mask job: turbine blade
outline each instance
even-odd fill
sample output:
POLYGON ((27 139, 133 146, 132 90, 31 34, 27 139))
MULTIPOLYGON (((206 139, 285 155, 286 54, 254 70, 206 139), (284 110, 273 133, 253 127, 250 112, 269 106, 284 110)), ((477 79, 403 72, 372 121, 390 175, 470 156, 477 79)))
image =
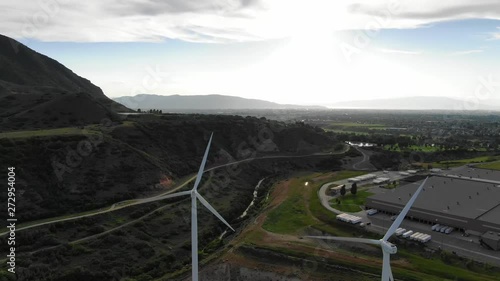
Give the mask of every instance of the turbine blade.
POLYGON ((196 196, 204 206, 208 209, 221 221, 232 230, 235 231, 230 225, 227 221, 225 221, 223 217, 204 199, 198 192, 196 192, 196 196))
POLYGON ((406 205, 390 227, 387 232, 383 238, 384 241, 387 241, 390 237, 397 229, 401 224, 409 210, 415 201, 419 194, 423 188, 428 178, 428 176, 422 183, 410 199, 406 205))
POLYGON ((380 240, 369 239, 363 238, 343 237, 327 236, 326 236, 305 236, 308 238, 319 239, 328 240, 332 240, 350 242, 363 243, 368 244, 379 245, 381 244, 380 240))
POLYGON ((384 281, 392 281, 394 280, 390 264, 390 254, 384 251, 383 252, 383 261, 382 276, 381 280, 384 281))
POLYGON ((213 132, 211 135, 205 151, 203 159, 198 172, 195 183, 193 189, 196 190, 201 180, 202 176, 203 175, 206 162, 210 147, 213 135, 213 132))
POLYGON ((192 281, 198 281, 198 272, 199 270, 198 265, 198 239, 197 208, 197 204, 196 197, 191 193, 191 237, 192 245, 191 243, 192 259, 192 281))

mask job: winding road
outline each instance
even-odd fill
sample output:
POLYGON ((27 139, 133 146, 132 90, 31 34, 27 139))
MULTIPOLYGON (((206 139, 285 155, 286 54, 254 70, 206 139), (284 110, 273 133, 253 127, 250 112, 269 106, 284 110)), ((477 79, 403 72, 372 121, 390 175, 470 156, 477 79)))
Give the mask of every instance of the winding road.
POLYGON ((353 146, 355 149, 363 155, 363 159, 360 161, 352 165, 355 170, 375 170, 375 168, 370 162, 370 153, 365 150, 358 148, 360 147, 354 146, 353 146))
MULTIPOLYGON (((25 226, 16 227, 16 232, 24 230, 54 223, 89 217, 114 211, 128 207, 147 203, 162 200, 169 198, 169 194, 175 193, 184 187, 196 178, 196 175, 193 175, 181 184, 177 186, 173 189, 158 195, 146 198, 140 198, 122 201, 113 204, 109 207, 63 217, 56 217, 39 221, 28 222, 25 226)), ((348 145, 344 150, 339 152, 316 153, 305 155, 284 155, 266 156, 249 158, 223 164, 212 167, 205 170, 204 173, 217 169, 242 163, 257 160, 269 159, 290 158, 320 157, 338 154, 342 154, 348 151, 349 147, 348 145)), ((0 233, 0 237, 9 233, 8 231, 0 233)))

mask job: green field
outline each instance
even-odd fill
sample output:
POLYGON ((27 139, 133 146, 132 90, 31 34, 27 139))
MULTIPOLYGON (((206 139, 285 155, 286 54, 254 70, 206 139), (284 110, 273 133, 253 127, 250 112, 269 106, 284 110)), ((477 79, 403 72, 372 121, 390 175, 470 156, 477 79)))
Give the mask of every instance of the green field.
POLYGON ((325 131, 328 131, 338 133, 356 134, 363 135, 369 135, 369 133, 365 132, 351 131, 349 130, 335 129, 324 128, 325 131))
POLYGON ((495 170, 500 170, 500 162, 492 162, 494 163, 490 163, 478 165, 475 167, 480 168, 495 170))
POLYGON ((362 210, 360 206, 365 204, 366 198, 374 194, 366 191, 358 191, 356 195, 351 194, 349 188, 347 188, 347 192, 345 196, 343 196, 339 197, 340 203, 341 204, 337 204, 337 202, 335 199, 330 202, 332 207, 341 211, 346 212, 358 212, 362 210))
POLYGON ((286 200, 268 214, 267 218, 262 227, 268 231, 283 234, 297 234, 305 228, 310 226, 321 225, 316 218, 318 218, 322 221, 335 222, 335 214, 327 210, 322 206, 317 194, 319 189, 323 183, 344 179, 364 174, 367 172, 353 171, 341 171, 336 173, 332 177, 325 179, 319 184, 316 183, 312 186, 305 187, 304 182, 312 182, 313 176, 300 177, 292 180, 290 184, 290 191, 286 200), (305 200, 309 196, 309 201, 305 200))
POLYGON ((360 127, 372 129, 383 129, 387 127, 386 125, 380 124, 363 123, 347 122, 343 122, 335 123, 337 122, 333 123, 329 123, 331 124, 328 126, 342 127, 360 127))
MULTIPOLYGON (((431 163, 431 165, 435 168, 457 167, 467 164, 473 163, 494 162, 492 161, 500 160, 500 156, 482 156, 480 157, 470 158, 466 159, 462 159, 446 161, 443 161, 431 163)), ((490 164, 494 164, 496 163, 492 163, 490 164)), ((485 165, 487 164, 482 164, 485 165)))
MULTIPOLYGON (((49 129, 37 130, 13 131, 0 133, 0 138, 23 138, 38 137, 57 136, 80 135, 84 135, 97 134, 100 132, 100 128, 104 125, 96 124, 88 125, 82 128, 74 127, 69 127, 49 129)), ((123 123, 117 126, 122 126, 129 127, 134 125, 134 122, 128 121, 124 121, 123 123)))
POLYGON ((403 150, 410 151, 432 152, 440 151, 442 150, 440 147, 436 146, 426 146, 412 145, 404 148, 400 148, 398 144, 394 144, 396 145, 385 145, 383 148, 384 150, 400 152, 403 150))
POLYGON ((40 137, 51 136, 72 135, 95 134, 97 132, 90 130, 82 129, 74 127, 65 128, 47 129, 43 130, 21 131, 16 131, 0 133, 0 138, 19 138, 40 137))

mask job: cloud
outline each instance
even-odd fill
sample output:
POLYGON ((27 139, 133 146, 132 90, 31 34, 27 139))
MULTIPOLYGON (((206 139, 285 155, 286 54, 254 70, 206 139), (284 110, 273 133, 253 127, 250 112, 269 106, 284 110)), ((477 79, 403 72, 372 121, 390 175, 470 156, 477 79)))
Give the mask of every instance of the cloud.
POLYGON ((382 48, 384 49, 379 49, 380 52, 387 53, 403 54, 406 55, 419 55, 423 53, 420 51, 414 51, 404 50, 392 49, 388 49, 382 48))
MULTIPOLYGON (((496 32, 493 32, 489 34, 491 36, 487 39, 490 40, 500 40, 500 31, 496 32)), ((498 30, 500 30, 500 27, 497 27, 498 30)))
POLYGON ((484 51, 481 49, 472 49, 474 50, 469 50, 453 52, 454 53, 448 54, 451 56, 459 56, 473 54, 477 53, 481 53, 484 51))
MULTIPOLYGON (((195 42, 221 43, 262 40, 289 37, 298 33, 305 34, 319 30, 344 30, 363 29, 368 25, 382 22, 381 28, 419 28, 435 22, 457 19, 478 18, 500 19, 500 3, 496 0, 478 0, 473 2, 464 0, 422 0, 418 1, 398 0, 399 5, 390 4, 387 0, 352 0, 342 1, 320 0, 300 1, 276 0, 271 1, 261 0, 134 0, 125 1, 113 0, 104 1, 92 0, 78 2, 66 0, 22 1, 0 0, 0 8, 3 12, 0 21, 0 33, 19 39, 30 38, 44 41, 97 42, 126 42, 135 41, 158 42, 167 38, 195 42)), ((500 37, 495 33, 494 38, 500 37)))
POLYGON ((392 15, 395 19, 432 21, 437 20, 439 21, 444 20, 477 18, 500 19, 500 2, 495 0, 480 0, 476 1, 458 0, 440 0, 442 1, 426 0, 415 1, 409 0, 402 0, 398 1, 367 1, 368 4, 355 3, 350 6, 351 11, 362 14, 366 14, 374 16, 381 16, 389 5, 394 6, 392 15))

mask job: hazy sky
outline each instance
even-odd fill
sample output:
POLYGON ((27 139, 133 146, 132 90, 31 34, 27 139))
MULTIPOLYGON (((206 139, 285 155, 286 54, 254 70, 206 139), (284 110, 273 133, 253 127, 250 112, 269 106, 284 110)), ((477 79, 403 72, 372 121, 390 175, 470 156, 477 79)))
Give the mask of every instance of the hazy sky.
POLYGON ((283 103, 310 104, 329 104, 339 101, 358 99, 431 95, 484 100, 500 96, 500 0, 439 0, 390 1, 372 0, 344 1, 322 0, 292 1, 240 0, 190 1, 182 0, 80 1, 58 0, 20 1, 0 0, 0 33, 16 38, 37 51, 56 59, 77 73, 101 87, 108 96, 113 97, 150 93, 166 95, 177 94, 223 94, 262 99, 283 103))

